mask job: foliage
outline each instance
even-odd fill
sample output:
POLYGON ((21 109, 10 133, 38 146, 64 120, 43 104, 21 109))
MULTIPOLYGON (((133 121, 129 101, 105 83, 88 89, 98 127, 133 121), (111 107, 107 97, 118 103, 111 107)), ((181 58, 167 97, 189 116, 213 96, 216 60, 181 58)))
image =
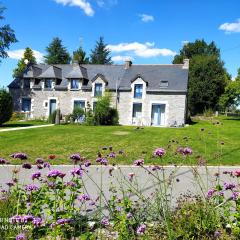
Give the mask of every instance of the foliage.
POLYGON ((190 59, 189 77, 188 96, 188 107, 192 115, 203 112, 205 108, 211 108, 216 111, 219 98, 224 91, 224 89, 228 81, 230 81, 230 77, 224 68, 224 64, 221 59, 220 54, 220 50, 216 46, 214 42, 208 44, 203 40, 196 40, 195 42, 184 45, 182 49, 180 50, 180 54, 175 56, 173 62, 175 64, 183 63, 183 59, 187 58, 190 59))
POLYGON ((50 114, 48 118, 48 122, 52 124, 55 124, 57 112, 57 110, 54 111, 50 114))
POLYGON ((105 94, 105 96, 99 97, 97 103, 96 102, 96 107, 94 112, 94 116, 95 124, 98 125, 117 125, 118 123, 118 113, 116 109, 114 109, 110 106, 111 102, 111 97, 109 94, 105 94))
POLYGON ((28 65, 34 64, 36 63, 36 59, 33 52, 31 48, 27 47, 24 52, 24 54, 22 58, 18 61, 17 68, 16 67, 13 71, 13 76, 14 78, 19 77, 21 76, 26 69, 28 65))
POLYGON ((224 94, 221 97, 219 101, 219 104, 223 111, 231 107, 232 106, 237 106, 240 102, 240 80, 234 80, 236 81, 232 81, 226 86, 224 94))
POLYGON ((100 38, 96 43, 95 48, 91 51, 90 60, 91 64, 112 64, 112 61, 110 55, 110 51, 107 47, 107 44, 104 43, 104 39, 105 38, 101 37, 100 38))
POLYGON ((73 110, 73 112, 71 116, 73 119, 73 121, 77 121, 75 120, 79 121, 81 117, 83 117, 85 113, 85 111, 81 108, 79 107, 75 107, 73 110))
MULTIPOLYGON (((16 43, 17 41, 14 30, 8 25, 2 25, 4 26, 0 26, 0 61, 1 63, 1 59, 9 57, 8 56, 7 51, 12 43, 16 43)), ((0 20, 4 20, 3 13, 5 9, 3 6, 2 7, 0 2, 0 20)))
POLYGON ((94 118, 92 108, 89 102, 87 102, 86 115, 86 117, 85 124, 89 126, 93 126, 94 124, 94 118))
POLYGON ((48 55, 44 56, 46 65, 47 64, 69 64, 71 60, 70 54, 69 54, 67 50, 62 44, 62 40, 57 37, 55 37, 46 49, 48 55))
POLYGON ((9 92, 8 92, 4 89, 0 89, 0 125, 1 125, 6 122, 9 121, 12 115, 13 109, 13 101, 11 96, 9 92))
POLYGON ((238 68, 238 74, 235 80, 236 81, 240 81, 240 68, 238 68))
POLYGON ((21 112, 13 112, 11 117, 10 121, 15 121, 24 120, 25 118, 25 114, 21 112))
POLYGON ((77 50, 73 52, 73 57, 72 61, 77 63, 80 64, 87 64, 89 63, 89 59, 86 55, 86 53, 81 46, 77 49, 77 50))

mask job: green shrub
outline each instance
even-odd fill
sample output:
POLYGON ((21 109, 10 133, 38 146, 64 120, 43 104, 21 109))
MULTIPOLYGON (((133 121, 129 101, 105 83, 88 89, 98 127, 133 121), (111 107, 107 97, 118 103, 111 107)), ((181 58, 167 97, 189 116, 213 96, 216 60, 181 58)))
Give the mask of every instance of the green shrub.
POLYGON ((55 124, 56 117, 57 111, 56 110, 51 114, 50 114, 48 118, 48 122, 52 124, 55 124))
POLYGON ((83 109, 79 107, 76 107, 76 109, 75 107, 71 116, 72 117, 74 122, 77 120, 78 120, 82 117, 83 117, 85 113, 83 109))
POLYGON ((210 117, 214 116, 214 113, 212 109, 205 109, 203 114, 205 118, 206 117, 210 117))
POLYGON ((104 96, 99 98, 96 104, 94 115, 94 121, 96 125, 117 125, 118 123, 118 111, 110 106, 110 102, 111 98, 109 94, 107 94, 104 96))
POLYGON ((13 109, 13 101, 11 96, 9 92, 8 92, 4 89, 0 89, 0 125, 1 125, 6 122, 9 121, 12 115, 13 109))
POLYGON ((94 120, 93 112, 91 106, 89 102, 87 102, 86 115, 85 123, 83 124, 90 126, 91 126, 95 125, 94 120))
POLYGON ((21 112, 13 112, 11 117, 10 121, 18 121, 26 119, 25 118, 25 114, 21 112))

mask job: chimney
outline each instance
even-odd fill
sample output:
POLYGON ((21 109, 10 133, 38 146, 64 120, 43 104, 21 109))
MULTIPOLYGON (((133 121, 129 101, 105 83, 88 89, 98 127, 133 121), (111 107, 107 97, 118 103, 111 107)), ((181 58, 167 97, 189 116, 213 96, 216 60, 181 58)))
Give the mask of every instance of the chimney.
POLYGON ((184 59, 183 62, 183 69, 189 69, 189 59, 184 59))
POLYGON ((131 67, 132 63, 131 59, 127 58, 129 59, 125 59, 125 69, 129 69, 131 67))

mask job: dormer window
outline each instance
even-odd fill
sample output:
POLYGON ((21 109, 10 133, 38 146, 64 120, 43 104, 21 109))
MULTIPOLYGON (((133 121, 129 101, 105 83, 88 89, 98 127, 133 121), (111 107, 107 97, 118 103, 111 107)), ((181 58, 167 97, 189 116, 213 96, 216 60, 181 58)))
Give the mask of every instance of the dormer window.
POLYGON ((72 79, 70 80, 71 82, 71 90, 78 90, 80 85, 80 83, 79 79, 72 79))
POLYGON ((163 88, 167 88, 168 86, 168 81, 160 81, 160 87, 163 88))
POLYGON ((45 89, 52 89, 53 85, 53 80, 51 79, 45 79, 44 86, 45 89))
POLYGON ((97 83, 95 84, 94 97, 101 97, 102 95, 102 83, 97 83))
POLYGON ((143 88, 143 84, 135 84, 134 87, 134 98, 142 99, 140 98, 142 98, 143 88))

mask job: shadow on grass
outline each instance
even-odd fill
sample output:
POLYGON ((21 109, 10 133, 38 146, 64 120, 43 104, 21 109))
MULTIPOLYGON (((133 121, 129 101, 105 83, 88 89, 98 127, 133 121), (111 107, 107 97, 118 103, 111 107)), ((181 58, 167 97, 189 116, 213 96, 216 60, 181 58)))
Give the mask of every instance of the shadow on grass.
POLYGON ((4 125, 0 126, 0 130, 2 128, 12 128, 23 127, 27 127, 34 126, 34 124, 2 124, 4 125))

